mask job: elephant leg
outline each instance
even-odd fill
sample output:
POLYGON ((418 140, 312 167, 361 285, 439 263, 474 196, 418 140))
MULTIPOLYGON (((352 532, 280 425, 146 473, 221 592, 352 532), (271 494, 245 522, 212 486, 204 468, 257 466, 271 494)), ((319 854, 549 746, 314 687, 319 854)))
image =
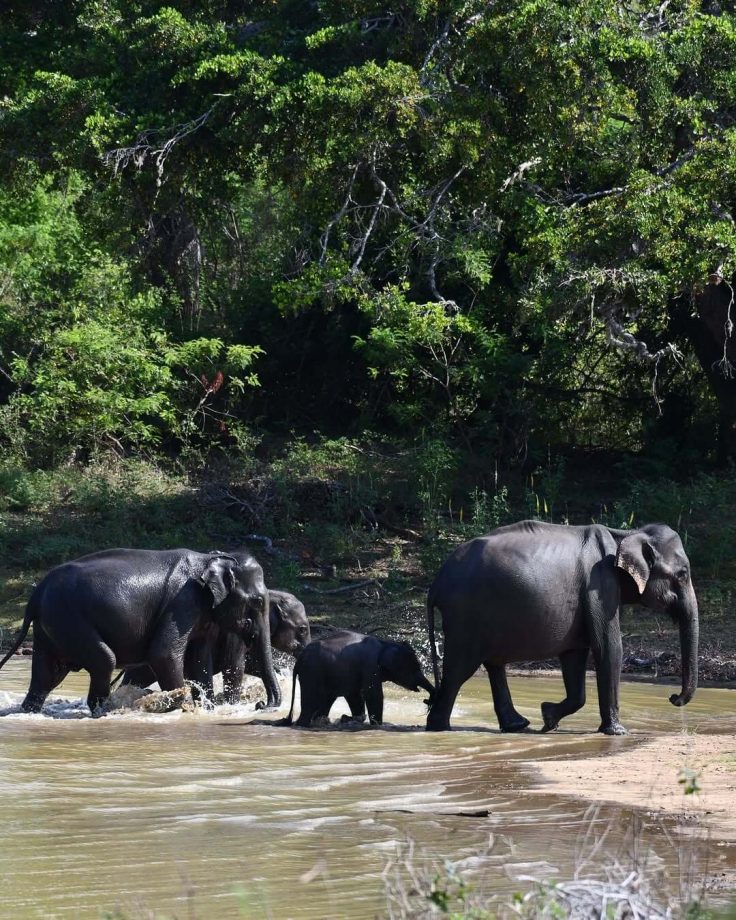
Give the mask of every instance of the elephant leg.
POLYGON ((427 731, 444 731, 450 729, 450 718, 457 695, 461 687, 476 671, 482 665, 482 660, 475 650, 453 648, 450 642, 446 639, 442 678, 427 717, 426 727, 427 731))
POLYGON ((373 724, 382 724, 383 720, 383 711, 384 697, 381 683, 377 682, 366 687, 363 693, 370 723, 373 724))
POLYGON ((353 720, 361 722, 365 722, 366 712, 366 708, 362 693, 358 692, 345 696, 351 711, 351 715, 353 720))
POLYGON ((185 686, 184 672, 181 657, 174 654, 160 654, 148 660, 157 678, 161 690, 174 690, 185 686))
POLYGON ((99 649, 90 661, 85 666, 90 674, 90 686, 87 699, 88 705, 93 716, 99 713, 100 706, 109 698, 111 690, 110 686, 116 661, 114 653, 105 643, 100 643, 99 649))
POLYGON ((521 732, 529 726, 529 721, 515 710, 508 685, 505 665, 494 665, 489 662, 484 662, 484 666, 488 674, 494 705, 494 709, 502 732, 521 732))
POLYGON ((601 722, 598 731, 608 735, 622 735, 628 733, 619 720, 619 688, 622 660, 622 643, 618 615, 606 624, 602 636, 596 637, 592 644, 592 650, 594 655, 601 722))
POLYGON ((213 665, 211 644, 206 640, 193 641, 188 644, 185 652, 184 671, 186 678, 191 683, 192 696, 194 700, 202 704, 214 702, 213 665))
POLYGON ((57 626, 55 634, 51 637, 66 660, 73 662, 73 667, 87 670, 90 675, 90 684, 87 700, 88 705, 93 716, 98 715, 101 706, 110 696, 110 686, 116 663, 116 656, 91 623, 80 617, 70 617, 64 622, 63 629, 57 626))
POLYGON ((543 732, 551 731, 557 728, 560 720, 565 717, 576 712, 584 706, 586 698, 585 682, 587 661, 589 649, 585 648, 567 651, 559 656, 566 694, 566 698, 561 703, 542 702, 541 709, 544 723, 543 732))
POLYGON ((148 665, 141 665, 130 668, 126 668, 120 682, 120 686, 129 685, 145 688, 156 682, 156 676, 148 665))
POLYGON ((21 706, 24 712, 40 712, 49 693, 61 683, 71 669, 68 663, 59 658, 41 630, 37 630, 34 639, 34 652, 32 657, 30 686, 21 706))
MULTIPOLYGON (((241 699, 241 693, 245 670, 246 650, 242 637, 227 633, 223 639, 221 646, 221 667, 223 679, 223 695, 226 701, 236 705, 241 699)), ((267 698, 267 706, 271 706, 273 701, 267 698)))
POLYGON ((314 686, 309 680, 305 680, 304 675, 300 674, 301 699, 300 710, 300 715, 295 724, 304 727, 310 727, 317 719, 327 719, 331 708, 338 696, 320 685, 314 686))

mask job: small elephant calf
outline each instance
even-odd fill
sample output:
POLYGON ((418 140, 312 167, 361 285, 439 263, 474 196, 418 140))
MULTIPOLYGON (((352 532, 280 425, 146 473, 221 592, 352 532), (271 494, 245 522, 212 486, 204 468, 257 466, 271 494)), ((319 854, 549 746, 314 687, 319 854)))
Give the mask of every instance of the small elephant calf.
POLYGON ((294 706, 296 679, 299 678, 301 690, 301 711, 296 725, 308 727, 317 719, 327 718, 333 703, 341 696, 345 698, 355 720, 364 721, 367 709, 371 724, 381 724, 383 719, 383 681, 389 680, 416 693, 421 687, 430 693, 430 702, 434 694, 434 687, 424 676, 415 653, 407 643, 390 641, 350 631, 341 630, 310 643, 299 656, 294 667, 290 715, 279 723, 291 726, 294 706))

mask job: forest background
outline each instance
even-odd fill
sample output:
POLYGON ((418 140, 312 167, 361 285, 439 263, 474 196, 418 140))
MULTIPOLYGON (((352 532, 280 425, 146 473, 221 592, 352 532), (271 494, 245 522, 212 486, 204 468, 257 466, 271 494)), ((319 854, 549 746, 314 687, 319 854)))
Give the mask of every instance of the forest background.
POLYGON ((402 0, 389 6, 355 0, 156 3, 149 0, 38 0, 5 4, 0 29, 0 608, 4 626, 18 623, 33 579, 61 560, 110 545, 236 547, 254 532, 275 542, 252 542, 274 585, 346 600, 345 618, 363 604, 370 621, 387 609, 399 624, 420 615, 427 581, 453 543, 520 517, 626 527, 661 519, 681 531, 693 563, 707 643, 731 648, 736 537, 736 343, 733 332, 736 253, 736 13, 731 2, 402 0))

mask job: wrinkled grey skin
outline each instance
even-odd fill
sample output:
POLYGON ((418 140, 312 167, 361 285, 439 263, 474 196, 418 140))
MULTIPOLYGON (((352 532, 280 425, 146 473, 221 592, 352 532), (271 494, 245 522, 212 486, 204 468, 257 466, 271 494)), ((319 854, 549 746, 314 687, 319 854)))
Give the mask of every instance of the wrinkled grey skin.
POLYGON ((525 520, 463 544, 445 561, 429 591, 428 620, 437 693, 427 719, 427 730, 448 730, 451 712, 460 687, 483 664, 487 670, 498 721, 503 731, 522 731, 530 723, 514 709, 504 669, 508 662, 559 657, 567 697, 562 702, 541 704, 545 731, 554 730, 561 719, 580 709, 585 703, 585 665, 590 649, 594 655, 601 720, 599 731, 611 735, 626 733, 619 720, 619 687, 622 653, 619 613, 621 603, 637 603, 670 615, 679 625, 682 659, 682 691, 669 699, 676 707, 689 703, 697 686, 698 606, 691 580, 689 562, 677 533, 665 525, 651 524, 634 531, 617 530, 598 525, 574 527, 525 520), (434 631, 434 610, 441 612, 444 635, 443 675, 439 683, 434 631))
POLYGON ((363 722, 367 711, 371 723, 380 724, 383 720, 383 697, 382 682, 389 680, 413 692, 422 688, 428 691, 431 698, 434 693, 433 685, 425 678, 413 649, 406 643, 395 642, 340 629, 326 638, 313 641, 306 647, 297 660, 293 672, 292 699, 289 715, 278 724, 292 725, 296 679, 300 680, 301 696, 301 712, 296 724, 307 728, 317 719, 327 718, 333 703, 340 697, 344 697, 349 705, 353 719, 363 722))
MULTIPOLYGON (((94 713, 108 697, 113 669, 145 663, 151 668, 163 691, 184 686, 184 653, 191 633, 214 623, 221 629, 242 633, 252 623, 266 622, 269 603, 261 566, 248 554, 201 553, 186 549, 161 550, 113 549, 85 556, 61 565, 49 572, 32 593, 16 648, 34 625, 34 647, 30 688, 21 707, 27 711, 40 711, 47 696, 71 670, 85 669, 90 673, 89 708, 94 713)), ((277 687, 272 661, 269 629, 262 629, 258 651, 268 686, 277 687)), ((1 668, 15 649, 0 662, 1 668)))
MULTIPOLYGON (((214 698, 213 679, 215 674, 222 672, 224 691, 223 696, 226 702, 235 703, 239 702, 244 673, 264 678, 264 674, 259 658, 254 623, 249 623, 241 634, 220 629, 214 622, 192 632, 185 654, 184 669, 185 678, 196 683, 200 695, 211 702, 214 698)), ((272 589, 269 593, 269 623, 272 648, 295 656, 310 642, 310 628, 304 605, 291 593, 272 589)), ((125 671, 122 682, 144 687, 154 682, 156 678, 147 666, 125 671)), ((281 702, 280 688, 269 690, 265 681, 267 692, 266 708, 277 708, 281 702)))

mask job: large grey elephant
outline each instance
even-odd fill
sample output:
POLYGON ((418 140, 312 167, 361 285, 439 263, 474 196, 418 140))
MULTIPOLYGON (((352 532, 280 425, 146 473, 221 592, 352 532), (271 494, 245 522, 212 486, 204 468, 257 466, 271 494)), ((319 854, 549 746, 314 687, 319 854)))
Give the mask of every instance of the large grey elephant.
POLYGON ((49 693, 60 683, 69 671, 85 669, 90 673, 89 706, 93 714, 110 694, 110 681, 114 667, 146 664, 152 669, 163 691, 184 686, 184 654, 191 632, 213 622, 226 631, 242 632, 257 623, 258 654, 267 688, 274 693, 279 690, 273 668, 268 620, 269 599, 260 565, 249 554, 201 553, 186 549, 161 550, 114 549, 88 555, 61 565, 49 572, 31 594, 19 639, 0 664, 1 669, 34 625, 34 647, 30 688, 21 707, 27 711, 39 711, 49 693))
MULTIPOLYGON (((246 673, 264 678, 257 638, 257 622, 247 623, 242 632, 234 632, 220 628, 216 622, 209 622, 196 627, 190 635, 184 659, 184 677, 196 685, 197 696, 213 701, 214 697, 213 679, 215 674, 223 672, 223 697, 226 702, 236 703, 240 700, 243 678, 246 673)), ((272 649, 297 656, 311 639, 309 623, 304 606, 295 595, 285 591, 269 590, 269 624, 272 649)), ((149 666, 142 666, 126 669, 122 677, 122 683, 146 688, 157 679, 149 666)), ((266 708, 277 708, 281 702, 280 688, 269 689, 265 681, 267 692, 266 708)))
POLYGON ((506 678, 505 664, 516 661, 559 657, 567 696, 561 703, 542 703, 544 730, 554 730, 562 718, 580 709, 585 703, 585 666, 590 649, 594 655, 601 720, 599 731, 611 735, 626 733, 619 720, 619 687, 622 653, 619 613, 621 603, 637 603, 669 614, 679 626, 682 658, 682 692, 669 697, 673 706, 688 704, 697 687, 698 609, 687 556, 677 533, 666 525, 650 524, 636 530, 616 530, 601 525, 565 526, 524 520, 472 540, 457 548, 443 564, 429 591, 427 607, 429 630, 436 684, 439 680, 434 631, 434 610, 441 612, 444 635, 443 675, 427 719, 427 730, 446 730, 459 688, 482 665, 488 670, 495 711, 502 731, 522 731, 530 723, 514 709, 506 678))

